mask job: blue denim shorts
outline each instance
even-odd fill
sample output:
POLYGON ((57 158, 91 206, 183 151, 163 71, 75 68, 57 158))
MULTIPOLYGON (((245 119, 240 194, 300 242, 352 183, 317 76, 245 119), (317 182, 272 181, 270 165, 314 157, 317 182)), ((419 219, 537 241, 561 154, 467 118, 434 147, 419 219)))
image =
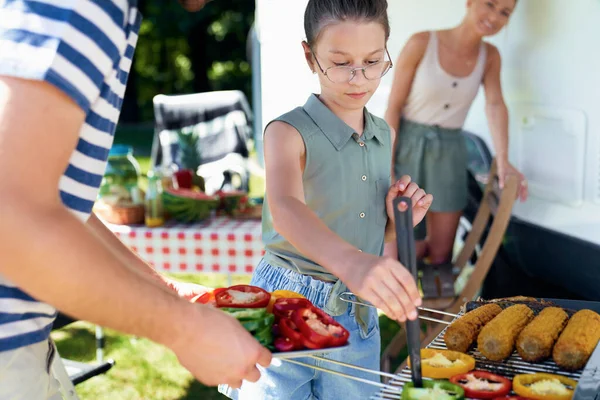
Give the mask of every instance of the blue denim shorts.
MULTIPOLYGON (((296 365, 275 359, 268 369, 261 368, 261 379, 255 383, 244 382, 241 389, 237 390, 224 385, 219 386, 219 391, 232 399, 241 400, 306 400, 310 399, 323 400, 365 400, 377 392, 377 387, 325 372, 320 372, 308 367, 296 365)), ((346 349, 321 355, 326 358, 378 371, 380 367, 380 353, 381 343, 378 316, 375 309, 370 309, 367 329, 364 333, 354 318, 355 308, 349 303, 347 313, 334 318, 350 332, 350 346, 346 349)), ((250 283, 271 292, 277 290, 291 290, 303 295, 319 308, 324 308, 334 284, 317 280, 290 270, 270 265, 263 260, 259 264, 250 283)), ((366 379, 379 381, 377 375, 347 369, 334 364, 310 358, 301 358, 297 360, 366 379)))

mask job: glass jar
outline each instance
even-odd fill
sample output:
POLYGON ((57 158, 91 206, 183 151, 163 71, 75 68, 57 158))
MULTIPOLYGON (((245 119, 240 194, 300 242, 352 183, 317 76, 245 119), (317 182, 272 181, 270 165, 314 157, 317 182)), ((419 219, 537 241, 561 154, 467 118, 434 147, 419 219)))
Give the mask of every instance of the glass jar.
POLYGON ((105 173, 101 184, 99 196, 102 198, 109 197, 117 197, 121 200, 128 200, 134 203, 142 203, 139 194, 138 181, 140 173, 140 167, 138 162, 133 156, 133 147, 124 145, 114 145, 110 150, 105 173))

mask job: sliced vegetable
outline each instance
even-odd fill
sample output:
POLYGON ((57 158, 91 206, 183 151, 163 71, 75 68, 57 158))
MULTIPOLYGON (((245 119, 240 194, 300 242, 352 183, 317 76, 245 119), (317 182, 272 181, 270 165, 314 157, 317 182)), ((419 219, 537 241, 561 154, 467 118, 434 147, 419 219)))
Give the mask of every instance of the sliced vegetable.
POLYGON ((492 399, 495 400, 532 400, 527 398, 519 396, 506 396, 504 397, 499 397, 492 399))
POLYGON ((234 285, 215 295, 217 307, 240 308, 260 308, 265 307, 268 305, 271 295, 263 289, 256 286, 246 285, 234 285))
POLYGON ((577 383, 575 380, 559 375, 544 373, 536 373, 532 374, 524 374, 516 375, 513 380, 513 391, 519 395, 527 397, 534 400, 568 400, 572 399, 577 383))
POLYGON ((282 318, 279 322, 279 328, 282 337, 289 339, 296 347, 301 348, 303 345, 303 337, 302 333, 298 330, 296 326, 292 320, 288 318, 282 318))
POLYGON ((277 290, 271 293, 271 298, 267 307, 267 312, 272 312, 274 304, 277 299, 290 298, 305 298, 304 296, 298 293, 292 291, 286 290, 277 290))
POLYGON ((193 303, 197 303, 210 305, 214 307, 216 307, 216 300, 215 298, 216 294, 221 292, 225 290, 225 288, 217 288, 213 290, 197 296, 191 299, 192 304, 193 303))
POLYGON ((277 299, 274 304, 273 309, 273 313, 276 318, 290 318, 293 311, 312 306, 309 300, 300 298, 284 298, 282 299, 277 299))
POLYGON ((221 308, 221 312, 222 311, 228 314, 241 321, 257 320, 266 317, 266 308, 221 308))
POLYGON ((317 307, 311 306, 295 311, 292 315, 293 321, 305 339, 309 341, 311 345, 321 346, 316 348, 339 346, 345 344, 348 340, 349 336, 349 332, 329 315, 317 307))
POLYGON ((501 376, 484 371, 473 371, 468 373, 456 375, 450 378, 450 382, 451 382, 460 386, 464 389, 466 397, 476 399, 493 399, 497 397, 506 395, 510 392, 512 384, 510 380, 501 376))
POLYGON ((298 348, 289 338, 283 337, 279 337, 275 339, 274 344, 275 349, 280 352, 287 352, 295 350, 299 349, 298 348))
POLYGON ((252 332, 261 330, 267 327, 271 330, 274 320, 274 316, 271 314, 267 314, 263 317, 258 319, 245 320, 239 321, 242 325, 247 331, 252 332))
POLYGON ((409 382, 404 385, 401 398, 403 400, 461 400, 465 398, 464 390, 459 385, 444 381, 439 381, 423 380, 423 388, 415 388, 413 382, 409 382))
POLYGON ((273 343, 273 339, 270 326, 267 326, 254 333, 253 336, 261 345, 266 346, 267 346, 273 343))
MULTIPOLYGON (((421 355, 422 373, 423 377, 435 379, 448 379, 455 375, 467 373, 475 368, 475 359, 467 354, 449 350, 429 349, 421 349, 421 355)), ((407 363, 410 367, 410 356, 407 363)))

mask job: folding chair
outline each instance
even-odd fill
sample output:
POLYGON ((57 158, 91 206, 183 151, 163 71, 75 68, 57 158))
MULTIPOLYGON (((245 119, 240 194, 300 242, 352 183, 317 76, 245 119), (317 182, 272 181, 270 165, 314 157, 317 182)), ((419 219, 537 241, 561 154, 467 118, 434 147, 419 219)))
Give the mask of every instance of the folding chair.
MULTIPOLYGON (((103 360, 104 338, 101 326, 96 328, 96 348, 97 358, 96 363, 86 363, 69 360, 61 357, 57 351, 52 368, 52 372, 59 382, 61 387, 61 393, 65 399, 76 400, 77 398, 74 388, 75 385, 82 383, 95 376, 105 373, 115 365, 114 359, 103 360)), ((76 321, 65 314, 59 313, 52 330, 56 330, 76 321)))
MULTIPOLYGON (((423 292, 423 306, 430 308, 455 314, 459 312, 464 303, 473 300, 478 293, 500 246, 510 219, 513 205, 517 197, 518 182, 515 176, 507 177, 503 190, 499 189, 496 160, 492 162, 483 196, 471 229, 459 254, 452 264, 434 266, 421 264, 420 269, 421 274, 420 281, 423 292), (455 292, 456 279, 469 268, 468 263, 474 254, 477 247, 485 235, 485 238, 476 262, 464 286, 459 293, 455 292), (491 218, 491 225, 487 230, 491 218)), ((381 367, 382 371, 390 372, 392 361, 397 358, 406 344, 405 333, 403 329, 395 335, 382 354, 381 367)), ((422 343, 426 344, 432 341, 443 329, 445 325, 433 323, 426 323, 426 330, 422 332, 422 343)))
POLYGON ((211 193, 220 189, 227 189, 249 191, 248 142, 252 135, 252 114, 244 93, 240 91, 216 91, 184 95, 158 95, 153 98, 155 121, 155 131, 152 148, 152 166, 169 166, 172 162, 180 168, 192 168, 205 179, 207 192, 211 193))

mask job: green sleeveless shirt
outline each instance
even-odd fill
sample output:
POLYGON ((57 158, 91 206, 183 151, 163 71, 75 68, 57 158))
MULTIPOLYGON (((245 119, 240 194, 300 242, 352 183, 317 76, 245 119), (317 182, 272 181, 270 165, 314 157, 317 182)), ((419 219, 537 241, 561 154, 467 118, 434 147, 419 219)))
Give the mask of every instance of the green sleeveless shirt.
MULTIPOLYGON (((390 129, 386 122, 364 110, 364 132, 361 136, 334 114, 313 94, 308 99, 304 106, 296 108, 276 119, 292 126, 299 132, 304 142, 306 151, 306 164, 302 179, 306 204, 336 234, 362 251, 376 255, 383 255, 385 226, 387 221, 385 198, 391 183, 391 157, 392 151, 390 129)), ((262 221, 262 236, 265 247, 265 261, 272 265, 294 270, 302 274, 309 275, 321 280, 334 282, 338 279, 321 266, 306 257, 274 229, 267 198, 265 197, 262 221)))

